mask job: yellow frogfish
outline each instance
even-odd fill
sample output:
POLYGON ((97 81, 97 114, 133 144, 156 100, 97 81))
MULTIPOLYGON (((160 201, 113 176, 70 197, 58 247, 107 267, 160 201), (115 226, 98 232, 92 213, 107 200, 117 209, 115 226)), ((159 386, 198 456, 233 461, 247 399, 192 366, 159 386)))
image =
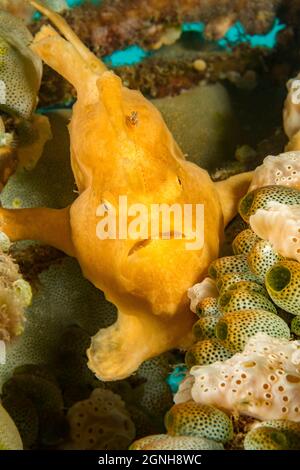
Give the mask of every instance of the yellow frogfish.
MULTIPOLYGON (((185 159, 158 110, 141 93, 124 87, 120 78, 106 68, 103 62, 90 52, 59 15, 33 1, 32 5, 49 18, 59 32, 46 24, 35 37, 31 48, 46 63, 72 84, 78 92, 69 127, 72 168, 79 194, 71 206, 61 210, 45 208, 19 209, 0 209, 0 227, 12 240, 31 239, 54 246, 77 259, 86 278, 105 293, 106 298, 118 308, 118 319, 113 325, 98 332, 92 339, 91 346, 87 352, 90 369, 102 380, 110 381, 125 378, 134 372, 144 360, 174 348, 185 348, 191 340, 191 328, 196 316, 189 310, 187 288, 203 279, 212 260, 217 258, 225 224, 235 215, 238 200, 247 190, 251 177, 248 173, 235 176, 223 182, 213 183, 206 171, 185 159), (97 231, 102 209, 119 211, 120 196, 126 196, 128 207, 138 204, 150 209, 153 204, 204 205, 204 245, 195 249, 187 249, 186 245, 188 234, 181 233, 181 237, 171 228, 169 236, 100 238, 97 231)), ((133 218, 128 217, 127 225, 133 222, 133 218)))

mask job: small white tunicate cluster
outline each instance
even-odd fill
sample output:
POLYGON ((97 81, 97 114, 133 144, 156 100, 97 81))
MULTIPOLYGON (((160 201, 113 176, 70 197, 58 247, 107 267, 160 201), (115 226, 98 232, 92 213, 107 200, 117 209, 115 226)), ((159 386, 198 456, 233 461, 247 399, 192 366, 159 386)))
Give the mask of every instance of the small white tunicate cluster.
POLYGON ((283 116, 283 121, 284 129, 286 134, 290 139, 299 131, 300 127, 300 102, 299 98, 300 94, 299 92, 300 84, 299 75, 292 79, 287 82, 288 94, 284 105, 283 116))
MULTIPOLYGON (((15 337, 20 335, 24 331, 25 315, 25 308, 30 305, 32 296, 31 286, 28 282, 24 280, 19 272, 19 268, 10 255, 4 254, 0 247, 0 340, 9 342, 15 337)), ((0 236, 0 245, 3 244, 5 248, 9 247, 10 242, 8 238, 0 236)))
POLYGON ((209 297, 218 298, 218 292, 215 281, 207 277, 200 283, 195 284, 195 285, 188 289, 187 295, 190 300, 190 308, 192 312, 196 313, 196 308, 199 303, 206 298, 209 297))
POLYGON ((258 188, 270 185, 278 185, 296 187, 300 187, 300 151, 292 151, 279 154, 278 156, 273 156, 271 155, 265 158, 262 165, 258 166, 254 172, 253 178, 249 190, 249 192, 258 188))
POLYGON ((273 246, 274 250, 283 256, 289 258, 294 259, 300 262, 300 205, 287 205, 279 203, 272 203, 267 210, 263 209, 258 209, 255 214, 250 217, 249 222, 252 229, 259 237, 270 242, 273 246))
POLYGON ((243 352, 235 355, 223 362, 219 362, 206 366, 194 366, 187 377, 182 383, 175 397, 175 403, 181 403, 192 399, 200 404, 212 405, 230 411, 253 417, 260 420, 273 419, 287 419, 298 422, 300 421, 300 341, 290 341, 283 339, 274 338, 262 333, 258 333, 249 340, 243 352))

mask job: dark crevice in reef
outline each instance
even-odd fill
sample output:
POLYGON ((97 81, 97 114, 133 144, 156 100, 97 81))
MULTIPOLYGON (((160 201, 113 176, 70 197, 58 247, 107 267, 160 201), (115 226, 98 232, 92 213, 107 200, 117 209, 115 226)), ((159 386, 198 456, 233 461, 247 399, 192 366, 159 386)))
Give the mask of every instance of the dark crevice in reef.
POLYGON ((10 253, 19 266, 20 271, 24 278, 34 286, 37 286, 39 282, 38 278, 39 274, 54 264, 58 264, 67 256, 62 252, 50 246, 34 244, 22 249, 18 248, 16 245, 12 245, 10 253))

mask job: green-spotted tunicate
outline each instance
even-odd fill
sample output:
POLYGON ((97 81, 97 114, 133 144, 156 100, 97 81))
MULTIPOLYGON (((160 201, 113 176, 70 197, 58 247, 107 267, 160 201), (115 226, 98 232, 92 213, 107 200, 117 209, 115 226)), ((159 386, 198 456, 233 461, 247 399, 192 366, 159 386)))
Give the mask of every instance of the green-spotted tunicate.
POLYGON ((212 262, 208 270, 209 275, 214 279, 217 279, 226 274, 233 273, 242 273, 249 272, 249 268, 247 264, 247 255, 236 255, 234 256, 228 256, 220 258, 212 262))
POLYGON ((133 443, 129 448, 129 450, 225 450, 222 444, 213 440, 201 437, 189 436, 172 436, 165 434, 158 435, 153 435, 141 438, 133 443))
POLYGON ((233 251, 235 255, 242 254, 248 254, 251 250, 252 248, 259 239, 259 237, 250 229, 246 229, 239 233, 233 241, 232 245, 233 251))
POLYGON ((239 291, 243 290, 256 292, 264 296, 268 297, 267 291, 266 290, 263 285, 259 284, 258 282, 250 281, 239 281, 235 283, 228 286, 221 290, 220 295, 222 295, 227 292, 226 291, 230 292, 235 291, 239 291))
POLYGON ((251 430, 246 436, 244 442, 244 450, 290 450, 288 440, 284 432, 279 430, 268 427, 261 427, 251 430))
POLYGON ((248 255, 247 261, 251 271, 259 278, 261 282, 264 282, 267 271, 276 263, 284 259, 281 255, 274 251, 270 242, 264 240, 260 240, 255 244, 251 250, 248 255))
POLYGON ((270 420, 262 422, 247 433, 244 443, 244 448, 247 450, 300 450, 300 423, 288 420, 280 419, 276 420, 270 420))
POLYGON ((249 271, 250 272, 238 273, 230 273, 225 275, 218 278, 216 282, 216 285, 221 295, 223 293, 228 289, 234 287, 237 283, 242 282, 249 282, 262 283, 256 275, 249 271))
POLYGON ((165 425, 168 432, 171 436, 181 435, 197 437, 204 437, 208 439, 212 439, 219 442, 226 442, 233 438, 233 428, 232 423, 228 416, 223 412, 215 407, 201 404, 193 401, 190 401, 174 405, 167 413, 165 417, 165 425))
POLYGON ((274 186, 268 186, 256 189, 253 191, 246 194, 241 200, 239 204, 239 212, 243 219, 248 223, 250 216, 254 214, 258 209, 267 209, 272 202, 277 202, 289 205, 300 204, 300 193, 297 189, 286 186, 272 185, 274 186))
POLYGON ((23 445, 21 440, 20 435, 15 424, 7 412, 0 403, 0 450, 23 450, 23 445))
POLYGON ((219 308, 223 314, 230 312, 234 312, 244 310, 254 310, 259 309, 275 313, 277 313, 276 309, 274 305, 270 300, 260 293, 249 289, 238 289, 236 290, 228 290, 223 294, 219 297, 218 304, 219 308))
POLYGON ((185 363, 189 369, 195 365, 206 365, 211 364, 217 361, 223 361, 230 358, 234 354, 222 345, 218 340, 214 339, 208 339, 199 341, 189 348, 185 356, 185 363))
POLYGON ((295 315, 300 315, 300 262, 288 260, 283 260, 271 267, 266 275, 265 283, 268 293, 275 304, 284 310, 295 315))
POLYGON ((196 314, 200 317, 210 316, 211 315, 218 316, 222 315, 218 308, 217 301, 217 299, 213 297, 206 297, 197 305, 196 310, 196 314))
POLYGON ((219 317, 215 315, 208 315, 206 316, 201 318, 194 324, 193 328, 193 332, 194 336, 198 339, 205 339, 214 338, 215 336, 215 327, 218 321, 219 317))
POLYGON ((298 336, 300 336, 300 316, 296 316, 292 319, 291 324, 291 332, 298 336))
POLYGON ((221 341, 224 346, 237 352, 243 351, 245 345, 249 338, 259 332, 268 334, 270 336, 279 338, 290 339, 290 331, 288 325, 276 314, 267 311, 256 309, 258 310, 245 310, 229 313, 220 318, 215 329, 217 339, 221 341))

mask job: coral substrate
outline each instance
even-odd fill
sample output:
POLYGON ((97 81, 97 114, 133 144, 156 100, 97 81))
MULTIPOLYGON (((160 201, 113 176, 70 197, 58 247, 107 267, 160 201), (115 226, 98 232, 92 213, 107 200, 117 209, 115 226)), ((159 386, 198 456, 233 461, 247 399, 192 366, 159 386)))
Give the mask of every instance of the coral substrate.
MULTIPOLYGON (((163 37, 167 35, 168 29, 178 27, 185 22, 195 22, 204 21, 208 26, 208 36, 213 37, 222 37, 234 22, 241 21, 247 32, 261 34, 269 30, 275 18, 277 9, 280 5, 280 0, 263 0, 259 2, 245 2, 241 0, 226 0, 221 2, 214 0, 203 2, 196 0, 189 0, 184 2, 168 0, 104 0, 99 7, 88 4, 63 12, 64 17, 81 40, 94 52, 100 51, 101 55, 107 54, 131 44, 139 44, 145 47, 156 47, 164 41, 163 37)), ((37 32, 45 21, 44 19, 32 26, 33 33, 37 32)))

